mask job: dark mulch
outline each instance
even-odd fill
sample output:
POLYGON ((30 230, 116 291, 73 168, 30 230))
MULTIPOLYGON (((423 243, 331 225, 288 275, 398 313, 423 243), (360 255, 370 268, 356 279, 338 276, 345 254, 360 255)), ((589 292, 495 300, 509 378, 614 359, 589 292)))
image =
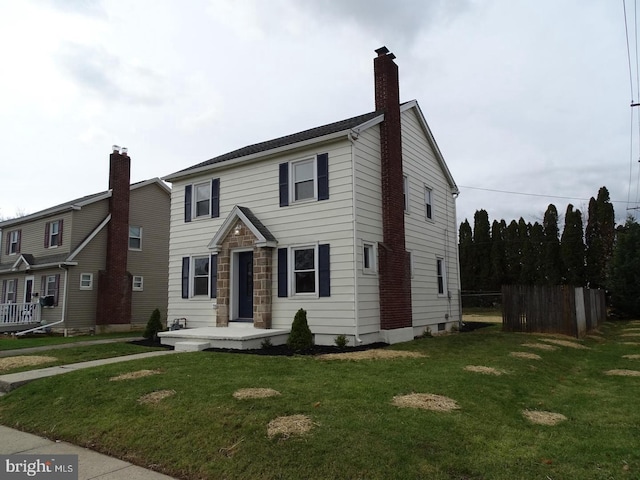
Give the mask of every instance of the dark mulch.
POLYGON ((128 342, 129 343, 135 345, 149 347, 160 347, 168 349, 173 349, 173 347, 168 345, 161 344, 159 340, 155 341, 150 339, 143 339, 141 340, 136 340, 128 342))
POLYGON ((286 345, 271 346, 266 348, 242 350, 217 348, 206 349, 203 351, 212 352, 219 352, 236 353, 273 356, 316 355, 332 353, 337 353, 361 351, 386 347, 389 345, 381 342, 355 347, 351 347, 339 348, 335 346, 331 346, 315 345, 310 349, 299 351, 294 351, 286 345))
POLYGON ((463 322, 462 325, 460 332, 471 332, 478 329, 483 328, 489 327, 493 325, 497 325, 495 323, 487 322, 469 322, 467 323, 463 322))

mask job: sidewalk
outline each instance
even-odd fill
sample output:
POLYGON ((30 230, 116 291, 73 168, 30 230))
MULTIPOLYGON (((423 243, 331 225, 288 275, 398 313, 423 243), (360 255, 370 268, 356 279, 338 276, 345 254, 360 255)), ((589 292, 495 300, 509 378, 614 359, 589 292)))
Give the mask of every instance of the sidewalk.
MULTIPOLYGON (((125 478, 129 480, 171 480, 171 477, 133 465, 127 462, 61 441, 53 441, 4 426, 0 426, 0 454, 31 454, 54 455, 69 454, 78 455, 78 480, 120 480, 125 478)), ((81 369, 133 360, 165 355, 175 353, 175 350, 162 350, 65 365, 58 366, 4 375, 0 375, 0 396, 24 384, 37 379, 61 374, 81 369)), ((119 339, 92 341, 46 347, 39 347, 0 352, 3 354, 13 352, 13 354, 29 353, 56 348, 66 348, 80 344, 91 344, 110 343, 116 341, 132 341, 130 338, 125 340, 119 339)))
POLYGON ((96 340, 90 340, 58 344, 48 346, 30 347, 18 349, 4 350, 0 350, 0 358, 5 357, 51 350, 57 349, 61 349, 84 346, 91 345, 127 342, 143 340, 143 337, 121 337, 117 338, 96 340))
POLYGON ((6 455, 16 454, 37 455, 56 455, 67 454, 78 455, 78 480, 94 480, 169 480, 173 478, 157 472, 151 471, 124 461, 64 442, 50 440, 6 427, 0 425, 0 437, 2 441, 0 445, 0 453, 6 455))

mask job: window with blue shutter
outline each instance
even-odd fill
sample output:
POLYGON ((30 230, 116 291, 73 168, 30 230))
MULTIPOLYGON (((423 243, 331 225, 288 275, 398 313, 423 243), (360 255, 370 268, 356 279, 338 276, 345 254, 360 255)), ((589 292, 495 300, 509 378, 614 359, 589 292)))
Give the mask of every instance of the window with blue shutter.
MULTIPOLYGON (((184 214, 184 222, 191 222, 192 202, 192 185, 186 185, 185 188, 184 214)), ((185 298, 187 297, 182 297, 185 298)))
POLYGON ((315 200, 319 201, 329 199, 328 153, 322 153, 313 158, 307 158, 292 162, 283 163, 279 164, 279 193, 280 207, 288 206, 292 202, 315 200))
POLYGON ((182 257, 182 278, 181 276, 182 283, 181 294, 181 298, 189 298, 189 275, 190 257, 182 257))
POLYGON ((329 297, 331 293, 330 282, 330 245, 325 243, 320 245, 298 246, 278 249, 278 297, 287 297, 291 295, 329 297))
POLYGON ((329 189, 328 166, 328 153, 324 153, 317 156, 317 183, 318 201, 325 200, 329 199, 329 189))
POLYGON ((220 178, 216 178, 212 180, 211 187, 211 217, 216 218, 220 216, 220 207, 219 203, 220 197, 220 178))
POLYGON ((288 295, 287 266, 288 249, 286 248, 278 248, 278 297, 287 297, 288 295))
POLYGON ((218 272, 217 259, 217 254, 212 254, 210 260, 210 294, 211 298, 217 298, 217 276, 218 272))
POLYGON ((330 244, 323 244, 319 246, 318 256, 319 278, 319 297, 330 297, 330 244))
POLYGON ((289 176, 289 163, 283 163, 279 165, 279 191, 280 207, 289 206, 289 200, 288 196, 289 192, 289 186, 288 182, 289 176))

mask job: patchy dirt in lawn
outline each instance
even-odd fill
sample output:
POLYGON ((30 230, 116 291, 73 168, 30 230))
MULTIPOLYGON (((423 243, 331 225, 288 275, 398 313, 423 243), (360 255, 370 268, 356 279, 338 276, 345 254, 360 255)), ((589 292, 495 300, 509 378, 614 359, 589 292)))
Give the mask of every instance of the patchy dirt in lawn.
POLYGON ((125 373, 111 378, 108 380, 113 381, 117 381, 135 379, 158 374, 162 374, 164 372, 161 370, 150 370, 146 369, 132 372, 125 373))
POLYGON ((233 393, 233 397, 237 399, 245 399, 266 398, 280 395, 280 392, 274 389, 268 388, 244 388, 240 389, 233 393))
POLYGON ((640 332, 640 327, 633 327, 629 328, 624 328, 624 331, 627 332, 640 332))
POLYGON ((636 346, 640 345, 640 342, 621 342, 622 345, 629 345, 636 346))
POLYGON ((552 426, 558 424, 559 422, 567 420, 567 417, 561 414, 552 412, 545 411, 527 410, 523 410, 522 412, 525 417, 534 424, 548 425, 552 426))
POLYGON ((531 348, 548 351, 554 351, 559 349, 559 347, 547 344, 541 343, 526 343, 521 345, 521 346, 531 348))
POLYGON ((279 417, 269 422, 267 429, 267 436, 270 438, 278 437, 283 440, 285 440, 295 435, 302 435, 310 431, 313 427, 318 425, 305 415, 298 414, 289 416, 279 417))
POLYGON ((319 355, 316 358, 320 360, 355 360, 385 359, 406 358, 426 358, 427 355, 417 352, 394 350, 375 349, 373 350, 367 350, 354 352, 334 353, 319 355))
POLYGON ((632 354, 628 355, 623 355, 623 358, 632 359, 640 359, 640 354, 632 354))
POLYGON ((429 393, 413 393, 411 394, 394 396, 392 402, 393 405, 403 408, 416 408, 434 411, 444 412, 448 412, 459 409, 461 408, 456 401, 448 397, 429 393))
POLYGON ((585 338, 587 338, 600 342, 606 342, 606 339, 603 337, 597 335, 590 334, 585 336, 585 338))
POLYGON ((155 391, 138 398, 138 403, 143 404, 157 404, 162 400, 176 394, 176 390, 161 390, 159 391, 155 391))
POLYGON ((19 356, 0 358, 0 371, 3 371, 26 366, 34 366, 52 362, 57 361, 57 358, 49 356, 36 356, 22 355, 24 356, 19 356))
POLYGON ((525 352, 510 352, 510 356, 517 358, 527 359, 540 360, 543 358, 538 355, 533 353, 525 352))
POLYGON ((640 371, 632 370, 618 369, 614 369, 612 370, 604 371, 605 375, 616 376, 640 376, 640 371))
POLYGON ((619 335, 622 337, 640 337, 640 333, 626 333, 619 335))
POLYGON ((540 340, 545 342, 576 349, 588 349, 590 348, 580 344, 572 341, 552 339, 550 338, 541 338, 540 340))
POLYGON ((465 371, 490 375, 498 375, 496 376, 502 375, 507 373, 501 370, 496 369, 491 367, 470 365, 464 367, 465 371))

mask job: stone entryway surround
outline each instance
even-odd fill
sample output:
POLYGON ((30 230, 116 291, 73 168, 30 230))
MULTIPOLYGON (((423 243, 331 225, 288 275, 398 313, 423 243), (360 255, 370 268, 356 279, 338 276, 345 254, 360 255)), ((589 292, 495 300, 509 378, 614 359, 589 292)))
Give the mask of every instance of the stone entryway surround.
POLYGON ((241 218, 234 218, 235 221, 225 228, 226 234, 217 246, 218 253, 217 258, 217 307, 216 326, 225 327, 229 325, 230 316, 232 255, 234 250, 252 248, 253 252, 253 325, 257 328, 270 329, 272 321, 272 267, 273 247, 265 245, 264 238, 258 238, 254 233, 255 225, 251 225, 253 229, 249 227, 241 218))

